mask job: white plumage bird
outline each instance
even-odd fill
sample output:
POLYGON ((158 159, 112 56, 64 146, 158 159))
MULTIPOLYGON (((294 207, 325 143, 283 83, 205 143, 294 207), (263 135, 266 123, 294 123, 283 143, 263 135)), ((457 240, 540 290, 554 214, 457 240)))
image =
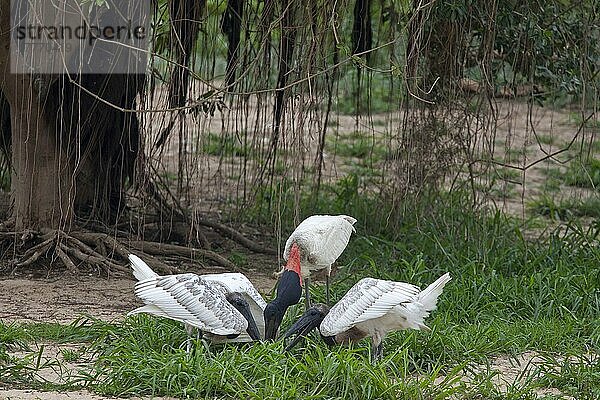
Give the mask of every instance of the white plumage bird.
POLYGON ((323 304, 318 304, 306 311, 303 315, 286 333, 285 338, 298 334, 286 349, 290 349, 304 336, 317 326, 326 343, 330 345, 356 342, 367 337, 372 337, 372 360, 374 361, 381 356, 384 338, 389 332, 406 329, 429 330, 424 321, 436 307, 438 298, 447 282, 451 280, 450 273, 446 273, 422 291, 416 286, 411 284, 370 278, 365 278, 356 283, 331 309, 323 304))
MULTIPOLYGON (((135 294, 146 304, 128 313, 131 314, 146 313, 175 320, 184 323, 189 337, 194 327, 214 341, 235 340, 241 336, 240 341, 256 340, 260 339, 260 332, 253 315, 259 316, 263 321, 262 312, 266 304, 245 276, 241 274, 219 274, 199 276, 192 273, 162 276, 158 275, 140 258, 132 254, 128 256, 133 269, 133 273, 138 281, 135 286, 135 294), (261 309, 258 313, 253 312, 253 308, 261 309)), ((189 353, 191 343, 188 339, 187 348, 189 353)), ((264 336, 264 321, 262 331, 264 336)))
POLYGON ((326 287, 327 302, 329 303, 329 282, 332 264, 336 261, 348 245, 351 235, 355 230, 354 225, 357 219, 346 215, 315 215, 307 218, 298 225, 286 242, 283 254, 284 261, 288 261, 295 245, 300 254, 300 271, 305 284, 306 308, 310 307, 309 281, 311 272, 326 269, 327 276, 326 287))
MULTIPOLYGON (((199 276, 204 280, 210 282, 214 282, 223 285, 229 293, 240 293, 245 299, 249 305, 251 313, 258 329, 261 339, 264 339, 265 335, 264 311, 267 304, 266 302, 248 278, 243 273, 220 273, 218 274, 204 274, 199 276)), ((254 340, 245 332, 234 339, 227 339, 227 341, 240 342, 249 342, 254 340)), ((213 341, 223 341, 223 337, 215 337, 213 341)))

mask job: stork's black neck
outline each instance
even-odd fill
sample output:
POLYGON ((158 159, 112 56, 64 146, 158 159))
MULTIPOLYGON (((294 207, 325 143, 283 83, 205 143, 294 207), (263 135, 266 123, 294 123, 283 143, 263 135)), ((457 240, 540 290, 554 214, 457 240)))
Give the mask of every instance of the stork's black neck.
POLYGON ((299 275, 295 272, 290 270, 285 270, 282 274, 277 287, 276 298, 271 302, 284 310, 290 306, 298 303, 302 295, 302 288, 299 275))

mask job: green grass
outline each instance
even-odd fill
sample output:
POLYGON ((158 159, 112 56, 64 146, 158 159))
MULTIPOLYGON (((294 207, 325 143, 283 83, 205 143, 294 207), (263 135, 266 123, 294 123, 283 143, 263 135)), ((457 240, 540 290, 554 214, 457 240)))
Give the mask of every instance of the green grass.
POLYGON ((505 158, 505 162, 510 164, 511 163, 517 163, 522 161, 524 157, 528 155, 531 152, 525 147, 521 148, 507 148, 504 152, 505 158))
POLYGON ((513 168, 503 167, 498 167, 494 169, 492 173, 500 179, 504 181, 518 181, 522 179, 522 173, 518 170, 513 168))
POLYGON ((529 208, 532 212, 558 220, 568 220, 577 217, 587 217, 600 218, 600 198, 596 196, 580 200, 571 198, 558 199, 545 195, 538 199, 529 203, 529 208))
POLYGON ((361 87, 360 92, 357 88, 357 77, 356 68, 351 67, 346 69, 339 82, 339 92, 334 106, 334 110, 343 114, 366 114, 392 112, 398 110, 403 96, 402 84, 400 78, 389 73, 373 72, 363 72, 361 79, 361 87))
MULTIPOLYGON (((593 119, 588 119, 585 123, 586 128, 593 130, 600 130, 600 119, 596 118, 591 118, 593 119)), ((585 121, 582 117, 581 113, 571 113, 570 116, 571 119, 575 124, 580 125, 585 121)))
POLYGON ((582 162, 574 160, 570 163, 564 175, 564 180, 567 185, 578 187, 594 188, 596 189, 600 188, 600 158, 589 158, 582 162))
POLYGON ((536 137, 538 142, 541 144, 548 145, 556 145, 558 142, 557 137, 553 135, 538 134, 536 137))
POLYGON ((202 152, 205 154, 217 156, 236 156, 243 157, 248 156, 248 148, 244 146, 244 145, 238 137, 232 134, 222 135, 213 133, 209 133, 204 140, 202 147, 202 152))
POLYGON ((328 142, 328 147, 338 156, 359 158, 373 162, 381 160, 387 155, 387 149, 376 140, 375 140, 367 134, 356 133, 348 136, 338 137, 333 140, 328 142))
MULTIPOLYGON (((186 355, 182 345, 186 335, 181 325, 167 320, 145 316, 133 316, 118 324, 86 319, 67 326, 52 324, 0 325, 0 376, 3 383, 65 389, 84 388, 102 394, 122 396, 159 395, 189 398, 277 399, 281 398, 340 399, 445 399, 450 397, 472 399, 537 399, 537 389, 554 387, 576 398, 598 398, 598 365, 583 359, 600 352, 600 248, 595 244, 600 233, 600 225, 583 228, 573 225, 534 242, 526 240, 518 223, 498 212, 469 212, 463 196, 442 194, 392 214, 373 198, 358 195, 359 182, 355 177, 326 189, 310 212, 336 212, 344 207, 357 218, 357 232, 339 262, 343 267, 332 285, 334 301, 360 278, 366 276, 410 282, 424 286, 448 270, 453 275, 428 322, 432 332, 393 332, 385 341, 384 358, 378 365, 370 365, 368 340, 352 347, 328 348, 315 336, 289 353, 282 353, 282 342, 235 346, 211 346, 209 350, 198 342, 192 355, 186 355), (39 354, 34 349, 25 357, 12 357, 15 350, 33 348, 34 342, 82 343, 80 350, 63 353, 65 360, 87 360, 67 383, 59 386, 37 381, 36 371, 52 366, 38 364, 39 354), (493 357, 520 354, 528 350, 543 354, 543 366, 528 366, 524 378, 511 383, 504 391, 494 383, 494 373, 490 366, 493 357)), ((303 311, 299 304, 287 315, 282 331, 303 311)), ((315 284, 313 294, 314 301, 324 300, 324 287, 315 284)))

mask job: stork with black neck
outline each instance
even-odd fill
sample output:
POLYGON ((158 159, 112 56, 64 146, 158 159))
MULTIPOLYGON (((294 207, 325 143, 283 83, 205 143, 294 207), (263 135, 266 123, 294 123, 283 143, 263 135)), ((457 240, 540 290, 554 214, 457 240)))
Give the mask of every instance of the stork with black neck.
POLYGON ((436 307, 438 298, 447 282, 451 280, 450 274, 446 273, 422 291, 416 286, 411 284, 370 278, 364 278, 352 287, 340 300, 337 304, 330 308, 323 304, 316 304, 304 313, 302 317, 286 332, 284 339, 296 335, 286 348, 288 350, 294 347, 304 336, 317 327, 325 343, 329 345, 354 343, 368 337, 372 337, 372 363, 382 356, 383 340, 389 332, 406 329, 429 330, 423 321, 436 307))
POLYGON ((145 313, 178 321, 184 324, 188 335, 187 352, 191 351, 191 334, 195 327, 200 335, 204 334, 212 341, 237 341, 260 340, 261 332, 254 318, 261 318, 265 303, 247 278, 241 274, 232 273, 199 276, 191 273, 161 276, 155 273, 145 262, 131 253, 129 257, 134 275, 138 281, 135 286, 135 294, 146 304, 128 313, 128 315, 145 313))
POLYGON ((329 286, 331 267, 347 246, 351 235, 355 230, 353 225, 357 221, 353 217, 342 215, 315 215, 307 218, 298 225, 286 242, 282 258, 287 262, 280 273, 276 299, 265 308, 265 339, 275 339, 280 324, 289 306, 298 303, 304 286, 306 310, 310 307, 310 293, 309 282, 311 272, 326 269, 327 273, 326 292, 327 301, 329 304, 329 286))
POLYGON ((283 255, 283 259, 287 261, 295 248, 299 253, 301 275, 304 281, 305 293, 305 305, 307 310, 310 306, 310 294, 309 285, 311 272, 326 270, 326 302, 330 303, 330 277, 332 264, 338 259, 348 245, 351 235, 355 230, 354 225, 357 219, 346 215, 313 215, 302 221, 292 233, 286 242, 283 255))
POLYGON ((264 311, 265 333, 265 339, 275 340, 278 329, 288 308, 293 305, 299 303, 302 293, 302 279, 300 267, 300 257, 298 249, 294 248, 291 252, 286 265, 280 277, 277 287, 276 298, 266 306, 264 311))

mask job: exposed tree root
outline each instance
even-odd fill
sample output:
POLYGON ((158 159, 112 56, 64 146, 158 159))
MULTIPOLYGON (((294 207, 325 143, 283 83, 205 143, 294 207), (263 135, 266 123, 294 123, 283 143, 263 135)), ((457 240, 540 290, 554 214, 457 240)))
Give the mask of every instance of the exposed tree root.
MULTIPOLYGON (((89 246, 93 246, 106 253, 105 258, 118 256, 126 262, 128 263, 128 256, 133 252, 129 249, 117 239, 110 235, 102 233, 75 231, 70 233, 72 236, 79 240, 84 244, 89 246)), ((150 255, 146 254, 143 258, 156 272, 161 273, 170 274, 179 272, 176 268, 169 265, 150 255)), ((129 274, 130 269, 127 266, 126 270, 129 274)))
POLYGON ((146 254, 145 259, 152 268, 165 273, 174 273, 179 272, 174 268, 151 256, 174 256, 190 258, 195 258, 199 257, 210 260, 226 269, 238 271, 239 269, 236 265, 219 254, 211 250, 194 248, 170 244, 147 241, 136 240, 128 241, 123 243, 108 234, 76 231, 70 234, 88 245, 93 245, 99 241, 104 243, 108 252, 117 254, 126 260, 128 256, 132 251, 125 247, 125 243, 131 248, 138 250, 146 254))
POLYGON ((276 255, 277 253, 275 250, 268 248, 262 246, 247 238, 240 233, 234 229, 228 226, 221 224, 217 222, 201 218, 196 221, 200 224, 204 226, 209 227, 219 232, 225 236, 231 239, 236 241, 245 247, 255 252, 271 255, 276 255))
MULTIPOLYGON (((0 232, 0 238, 14 240, 17 248, 26 249, 15 264, 17 268, 31 265, 43 258, 49 259, 53 262, 58 261, 64 265, 70 273, 76 273, 84 266, 95 268, 109 275, 120 274, 131 274, 131 269, 122 263, 128 263, 129 250, 116 239, 106 234, 76 231, 68 233, 58 230, 52 230, 41 232, 28 231, 22 232, 0 232)), ((144 259, 148 261, 151 266, 161 273, 174 273, 180 271, 149 255, 143 255, 144 259)))
POLYGON ((28 243, 34 240, 42 240, 41 242, 28 248, 16 264, 16 267, 22 267, 30 265, 36 262, 43 256, 49 256, 53 259, 58 258, 70 272, 78 272, 78 265, 85 264, 102 270, 109 274, 116 272, 124 273, 128 272, 128 268, 118 264, 99 254, 91 247, 83 243, 67 233, 57 230, 52 230, 39 234, 28 232, 19 236, 22 243, 21 247, 26 247, 28 243))
MULTIPOLYGON (((132 253, 139 255, 159 274, 170 274, 182 272, 177 268, 169 265, 155 256, 177 257, 205 261, 201 266, 207 262, 224 268, 229 271, 241 271, 236 265, 221 255, 207 248, 196 248, 150 241, 128 239, 130 234, 126 232, 116 235, 105 232, 73 231, 67 233, 59 230, 45 230, 40 232, 29 230, 18 232, 7 226, 3 226, 4 230, 0 230, 0 240, 5 241, 9 240, 15 243, 14 247, 18 253, 16 267, 23 267, 31 265, 43 258, 63 264, 69 272, 75 273, 84 267, 90 267, 110 275, 119 274, 131 274, 128 257, 132 253)), ((231 227, 206 219, 200 219, 192 231, 198 232, 198 226, 207 227, 237 242, 253 251, 268 254, 277 254, 272 250, 264 247, 247 238, 231 227)), ((204 235, 198 236, 198 242, 203 242, 202 238, 206 239, 204 235)), ((185 224, 179 221, 179 225, 185 224)))

